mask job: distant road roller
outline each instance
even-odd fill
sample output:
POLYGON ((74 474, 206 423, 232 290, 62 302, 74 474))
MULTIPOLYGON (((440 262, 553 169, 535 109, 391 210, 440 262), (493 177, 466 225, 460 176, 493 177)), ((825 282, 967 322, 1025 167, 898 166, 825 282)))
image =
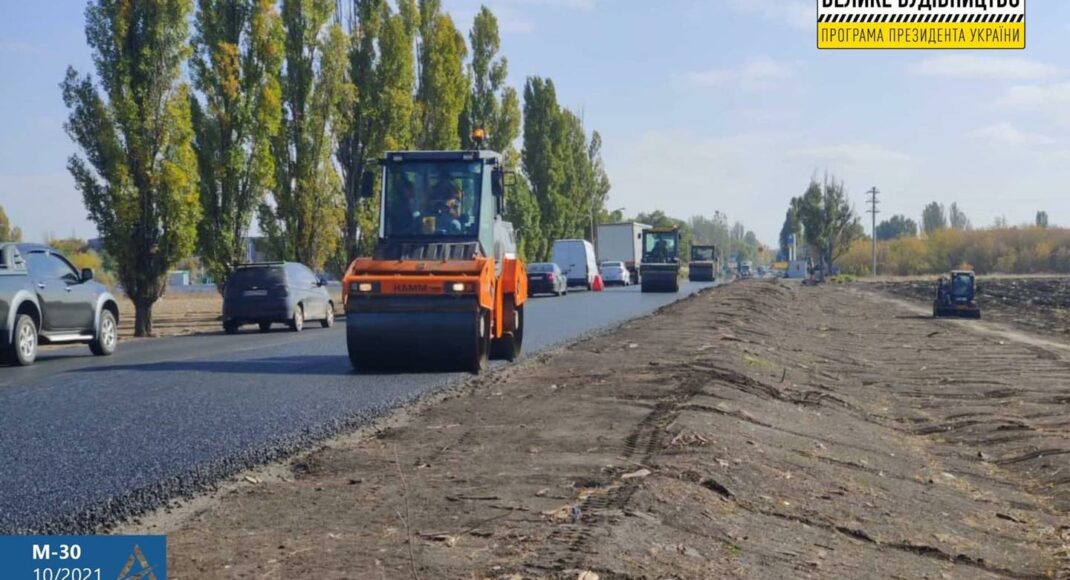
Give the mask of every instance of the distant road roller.
POLYGON ((717 268, 718 264, 716 252, 716 247, 712 245, 693 245, 691 247, 691 258, 689 262, 689 281, 696 282, 711 282, 715 281, 717 268))
POLYGON ((641 292, 678 292, 681 267, 678 254, 680 242, 680 232, 676 227, 669 228, 648 228, 642 232, 643 252, 640 268, 641 292))
POLYGON ((374 198, 376 181, 380 184, 380 225, 377 246, 372 257, 355 259, 344 276, 346 299, 348 355, 354 368, 361 370, 457 370, 480 373, 492 358, 512 361, 521 355, 524 331, 524 306, 527 299, 527 277, 523 262, 517 257, 513 226, 503 220, 507 172, 499 153, 480 151, 411 151, 389 152, 380 160, 378 172, 366 171, 361 188, 361 197, 374 198))

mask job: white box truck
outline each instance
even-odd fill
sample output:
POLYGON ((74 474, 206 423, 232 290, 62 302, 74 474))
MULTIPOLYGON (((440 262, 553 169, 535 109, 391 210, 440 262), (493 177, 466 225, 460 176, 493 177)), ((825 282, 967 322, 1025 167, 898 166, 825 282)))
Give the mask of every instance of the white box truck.
POLYGON ((632 283, 639 283, 639 274, 638 267, 642 257, 642 231, 652 226, 636 222, 623 222, 611 224, 602 224, 597 227, 596 247, 598 260, 600 264, 607 261, 620 261, 624 263, 631 275, 632 283))

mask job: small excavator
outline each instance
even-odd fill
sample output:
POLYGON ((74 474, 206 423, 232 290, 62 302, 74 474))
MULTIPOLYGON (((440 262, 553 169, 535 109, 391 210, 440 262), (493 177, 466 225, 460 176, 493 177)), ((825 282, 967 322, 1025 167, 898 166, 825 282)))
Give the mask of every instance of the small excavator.
POLYGON ((679 292, 680 263, 678 256, 680 237, 678 227, 669 228, 649 228, 642 231, 642 256, 640 267, 641 292, 679 292))
POLYGON ((980 290, 976 285, 974 272, 969 270, 953 270, 948 277, 941 277, 938 283, 936 295, 933 304, 933 318, 948 317, 957 317, 977 319, 981 318, 981 311, 975 299, 975 294, 980 290))
MULTIPOLYGON (((374 256, 354 259, 343 277, 347 318, 347 349, 352 366, 359 370, 410 370, 429 367, 478 373, 487 367, 489 358, 513 360, 520 356, 524 333, 524 306, 527 299, 527 278, 523 262, 517 255, 512 224, 504 221, 506 172, 501 154, 484 150, 462 151, 402 151, 386 153, 379 163, 380 172, 366 171, 361 184, 361 197, 374 198, 377 180, 380 184, 380 228, 374 256)), ((485 135, 478 129, 473 135, 479 143, 485 135)))

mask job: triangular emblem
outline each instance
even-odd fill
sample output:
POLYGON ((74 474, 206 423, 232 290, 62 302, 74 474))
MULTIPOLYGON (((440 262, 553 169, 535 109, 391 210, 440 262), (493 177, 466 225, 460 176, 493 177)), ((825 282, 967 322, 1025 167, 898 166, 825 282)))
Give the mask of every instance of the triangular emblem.
POLYGON ((149 565, 139 546, 135 545, 133 551, 125 565, 122 569, 117 580, 157 580, 153 570, 154 567, 149 565), (139 566, 138 572, 131 573, 135 563, 139 566))

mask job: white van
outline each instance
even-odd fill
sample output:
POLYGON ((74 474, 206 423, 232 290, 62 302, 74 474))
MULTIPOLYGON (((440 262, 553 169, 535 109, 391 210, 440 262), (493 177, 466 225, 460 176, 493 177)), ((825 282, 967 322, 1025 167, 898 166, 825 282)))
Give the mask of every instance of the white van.
POLYGON ((581 286, 591 290, 598 271, 594 248, 592 244, 586 240, 577 239, 569 240, 555 240, 552 249, 552 262, 556 263, 566 278, 569 287, 581 286))

